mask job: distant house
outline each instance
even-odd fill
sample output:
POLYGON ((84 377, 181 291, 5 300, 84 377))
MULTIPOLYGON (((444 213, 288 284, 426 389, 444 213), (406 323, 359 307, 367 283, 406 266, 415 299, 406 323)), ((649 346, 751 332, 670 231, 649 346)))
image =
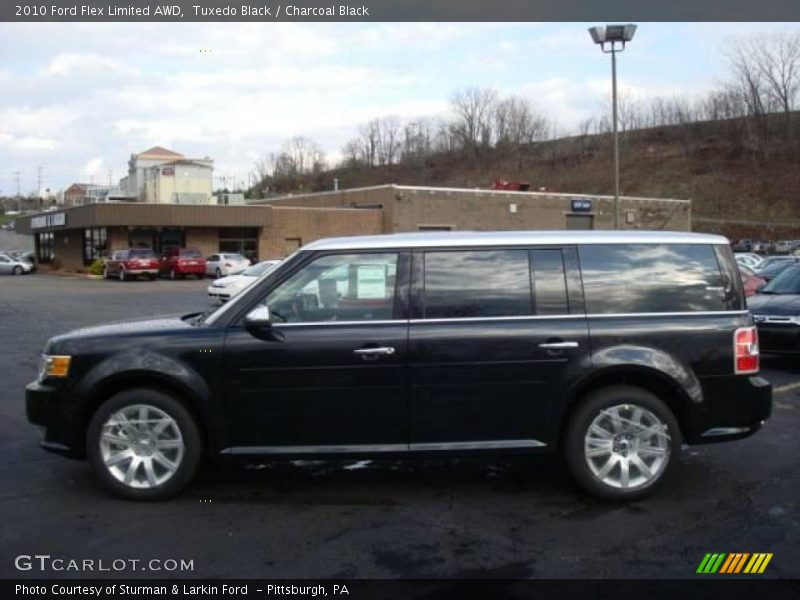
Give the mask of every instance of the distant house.
POLYGON ((86 183, 72 183, 63 193, 63 203, 65 207, 79 206, 87 204, 107 201, 109 195, 118 195, 119 191, 115 186, 111 186, 86 183))

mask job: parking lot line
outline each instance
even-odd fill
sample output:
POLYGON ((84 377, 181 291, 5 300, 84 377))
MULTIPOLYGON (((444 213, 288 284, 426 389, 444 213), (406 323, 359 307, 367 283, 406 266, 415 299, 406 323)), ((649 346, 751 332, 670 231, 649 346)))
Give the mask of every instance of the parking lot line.
POLYGON ((773 394, 779 394, 783 393, 797 389, 800 389, 800 382, 793 382, 795 383, 788 384, 781 386, 773 388, 773 394))

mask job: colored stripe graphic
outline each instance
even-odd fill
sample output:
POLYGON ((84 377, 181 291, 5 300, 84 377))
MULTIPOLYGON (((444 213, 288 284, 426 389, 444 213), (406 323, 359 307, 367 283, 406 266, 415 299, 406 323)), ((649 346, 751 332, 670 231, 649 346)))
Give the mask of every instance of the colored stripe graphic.
POLYGON ((773 557, 773 553, 706 553, 696 571, 699 574, 737 574, 741 573, 750 574, 762 574, 773 557))

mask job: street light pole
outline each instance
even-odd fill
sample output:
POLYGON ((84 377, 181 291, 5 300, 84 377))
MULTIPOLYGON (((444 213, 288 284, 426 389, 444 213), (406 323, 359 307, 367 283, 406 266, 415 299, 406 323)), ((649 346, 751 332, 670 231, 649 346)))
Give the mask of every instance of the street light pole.
POLYGON ((614 179, 614 204, 613 202, 614 218, 613 222, 615 231, 619 229, 619 146, 618 123, 617 94, 616 52, 612 46, 611 56, 612 68, 612 108, 613 114, 612 118, 613 128, 613 141, 614 179))
POLYGON ((613 210, 614 214, 613 223, 615 230, 619 229, 619 194, 620 190, 618 116, 617 101, 617 82, 616 53, 624 50, 627 42, 631 41, 638 26, 631 24, 625 25, 618 25, 596 26, 589 29, 590 34, 594 42, 600 45, 603 52, 611 55, 612 69, 612 116, 613 138, 613 157, 614 191, 613 210), (610 44, 610 49, 606 50, 605 43, 610 44))

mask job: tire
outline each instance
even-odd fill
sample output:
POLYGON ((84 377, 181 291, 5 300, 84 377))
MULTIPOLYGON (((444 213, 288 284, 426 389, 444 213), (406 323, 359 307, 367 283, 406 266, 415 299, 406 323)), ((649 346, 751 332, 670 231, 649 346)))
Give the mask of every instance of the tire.
POLYGON ((107 279, 106 280, 110 278, 107 267, 104 267, 102 277, 103 275, 103 279, 107 279))
POLYGON ((126 277, 125 269, 121 267, 118 275, 119 281, 123 282, 126 281, 127 275, 126 277))
POLYGON ((585 396, 573 413, 567 426, 563 447, 564 459, 577 484, 588 493, 601 499, 615 501, 630 501, 642 498, 654 492, 667 477, 681 450, 681 437, 678 422, 666 404, 652 393, 637 387, 619 385, 603 388, 585 396), (634 435, 646 429, 653 432, 646 436, 634 435), (625 482, 625 464, 628 472, 627 486, 625 482), (595 456, 586 456, 590 450, 595 456))
POLYGON ((170 279, 172 280, 176 280, 177 278, 177 274, 175 270, 176 269, 171 269, 170 272, 170 279))
POLYGON ((12 275, 21 275, 22 273, 22 268, 18 266, 14 266, 12 270, 12 275))
POLYGON ((106 400, 94 414, 87 429, 86 442, 87 457, 100 481, 111 493, 122 498, 136 500, 164 500, 179 494, 192 482, 200 464, 203 450, 201 437, 197 423, 187 409, 171 395, 151 389, 141 388, 123 391, 106 400), (136 432, 133 443, 128 442, 130 435, 122 424, 119 414, 123 414, 136 432), (143 416, 150 424, 143 432, 136 427, 136 421, 143 416), (104 433, 115 437, 118 442, 109 442, 104 439, 104 433), (174 469, 164 466, 174 463, 174 469), (130 482, 126 483, 125 478, 130 476, 130 482), (164 427, 163 420, 170 420, 164 427), (161 432, 154 431, 161 426, 161 432), (158 444, 164 444, 160 450, 158 444))
POLYGON ((157 275, 155 274, 149 274, 148 277, 150 281, 155 281, 157 277, 157 275))

